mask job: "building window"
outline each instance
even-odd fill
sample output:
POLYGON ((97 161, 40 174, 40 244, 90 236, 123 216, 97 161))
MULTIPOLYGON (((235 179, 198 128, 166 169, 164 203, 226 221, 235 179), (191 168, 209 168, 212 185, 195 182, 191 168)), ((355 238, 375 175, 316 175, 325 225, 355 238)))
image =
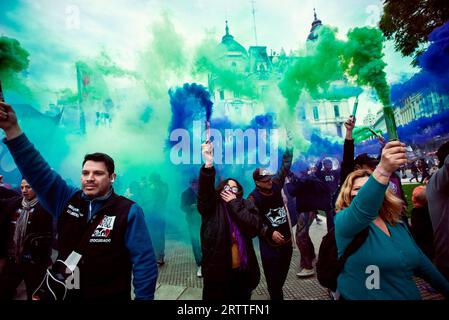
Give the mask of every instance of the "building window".
POLYGON ((300 108, 300 119, 302 120, 306 120, 306 113, 304 108, 300 108))
POLYGON ((339 107, 338 105, 334 105, 334 113, 336 118, 339 118, 340 116, 340 112, 339 107))
POLYGON ((224 90, 220 90, 219 95, 220 93, 220 100, 224 100, 224 90))
POLYGON ((319 119, 318 107, 316 106, 313 107, 313 112, 314 120, 316 121, 320 120, 319 119))
POLYGON ((340 137, 342 137, 342 126, 341 124, 337 124, 337 135, 340 137))

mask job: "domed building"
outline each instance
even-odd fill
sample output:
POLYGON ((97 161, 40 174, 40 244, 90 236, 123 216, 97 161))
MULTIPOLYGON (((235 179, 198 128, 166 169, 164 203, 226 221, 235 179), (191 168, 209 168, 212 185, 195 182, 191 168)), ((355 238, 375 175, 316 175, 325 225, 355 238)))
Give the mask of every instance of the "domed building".
MULTIPOLYGON (((257 89, 248 84, 253 82, 247 80, 251 77, 250 63, 251 57, 247 51, 240 43, 235 40, 233 35, 230 35, 228 21, 226 21, 225 34, 218 46, 219 50, 223 55, 221 61, 224 73, 220 75, 210 74, 208 78, 208 87, 215 105, 214 112, 217 117, 227 117, 232 121, 238 123, 248 123, 259 111, 255 109, 257 102, 251 96, 253 92, 257 89)), ((264 111, 261 105, 260 112, 264 111)))
MULTIPOLYGON (((343 131, 344 123, 350 115, 351 109, 348 99, 333 99, 329 97, 321 99, 313 99, 306 93, 305 99, 299 102, 299 119, 308 122, 319 128, 322 133, 334 136, 343 137, 344 132, 343 131)), ((322 26, 322 21, 317 16, 315 9, 314 10, 314 19, 311 25, 311 29, 307 39, 307 43, 312 43, 318 39, 319 35, 319 31, 322 26)), ((347 79, 342 79, 337 81, 333 81, 330 85, 330 89, 335 92, 341 92, 346 90, 349 88, 347 79)))
POLYGON ((221 51, 225 52, 225 59, 229 66, 233 71, 240 72, 247 72, 248 58, 248 53, 246 49, 239 43, 235 40, 233 36, 229 32, 228 20, 226 21, 225 34, 222 38, 222 42, 218 45, 221 51))
MULTIPOLYGON (((287 56, 282 48, 280 54, 271 51, 268 55, 266 46, 250 46, 248 51, 230 34, 228 22, 226 20, 225 34, 218 46, 223 55, 221 59, 226 71, 225 76, 210 74, 208 78, 208 85, 215 107, 214 113, 218 117, 228 117, 232 122, 241 123, 249 123, 255 115, 262 114, 277 107, 264 105, 257 98, 277 86, 287 68, 295 62, 297 58, 292 52, 287 56)), ((343 122, 349 117, 351 108, 347 99, 336 100, 328 99, 313 99, 306 94, 304 99, 299 102, 298 111, 299 109, 298 120, 306 121, 317 127, 325 134, 343 137, 343 122)), ((310 32, 307 38, 307 42, 317 41, 319 34, 319 30, 322 25, 314 9, 314 19, 312 23, 310 32)), ((331 87, 337 90, 344 88, 347 84, 346 78, 332 83, 331 87)))

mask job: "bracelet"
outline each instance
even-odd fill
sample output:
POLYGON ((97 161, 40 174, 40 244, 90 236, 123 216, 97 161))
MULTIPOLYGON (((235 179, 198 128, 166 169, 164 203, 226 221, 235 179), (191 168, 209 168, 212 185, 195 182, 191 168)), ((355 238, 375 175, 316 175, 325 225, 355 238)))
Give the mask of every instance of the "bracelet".
POLYGON ((381 169, 380 166, 376 166, 376 168, 380 175, 384 176, 385 177, 389 178, 391 177, 391 173, 389 174, 381 169))

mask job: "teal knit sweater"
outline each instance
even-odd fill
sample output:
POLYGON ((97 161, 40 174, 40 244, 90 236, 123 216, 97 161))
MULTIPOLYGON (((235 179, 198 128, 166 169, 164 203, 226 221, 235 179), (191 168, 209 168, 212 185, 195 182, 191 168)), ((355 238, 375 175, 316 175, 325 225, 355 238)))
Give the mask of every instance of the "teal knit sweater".
POLYGON ((394 226, 386 223, 391 236, 389 236, 373 223, 379 212, 388 186, 379 183, 372 175, 359 191, 349 207, 336 214, 335 221, 335 234, 339 257, 343 254, 346 248, 355 236, 365 228, 369 226, 369 234, 367 239, 357 252, 350 256, 347 260, 343 270, 339 275, 337 289, 346 300, 420 300, 421 296, 412 276, 417 275, 429 282, 432 286, 449 298, 449 283, 439 272, 419 248, 411 236, 406 226, 402 223, 398 223, 394 226))

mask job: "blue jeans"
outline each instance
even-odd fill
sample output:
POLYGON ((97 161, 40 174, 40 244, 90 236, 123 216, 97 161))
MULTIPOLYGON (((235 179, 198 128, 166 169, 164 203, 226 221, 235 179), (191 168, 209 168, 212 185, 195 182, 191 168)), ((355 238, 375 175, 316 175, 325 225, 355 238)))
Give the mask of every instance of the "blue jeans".
POLYGON ((164 216, 151 216, 151 212, 146 218, 147 227, 149 231, 156 257, 157 260, 161 259, 163 260, 165 256, 165 234, 166 222, 164 216))
POLYGON ((188 214, 186 217, 187 222, 189 231, 190 239, 192 247, 195 260, 196 263, 198 267, 201 266, 202 257, 202 253, 200 240, 200 236, 201 218, 198 212, 194 212, 193 214, 188 214))
POLYGON ((309 235, 309 230, 312 223, 316 217, 316 211, 312 211, 308 212, 303 212, 298 214, 298 219, 296 231, 296 241, 298 248, 300 252, 300 268, 313 269, 313 261, 315 258, 315 253, 314 246, 309 235))
POLYGON ((267 283, 267 285, 271 300, 283 300, 283 291, 282 289, 286 279, 289 270, 292 254, 292 244, 289 242, 283 245, 276 247, 271 246, 263 239, 259 238, 259 241, 261 257, 264 273, 267 283))

